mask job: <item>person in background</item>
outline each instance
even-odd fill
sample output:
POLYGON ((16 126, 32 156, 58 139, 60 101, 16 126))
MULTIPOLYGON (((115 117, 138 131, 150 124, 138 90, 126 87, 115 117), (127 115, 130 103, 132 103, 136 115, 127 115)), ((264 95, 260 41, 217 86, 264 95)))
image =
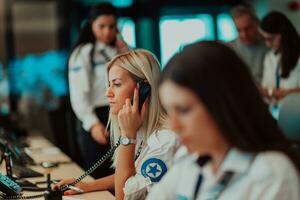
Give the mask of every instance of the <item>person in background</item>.
POLYGON ((236 28, 238 32, 238 38, 230 42, 229 44, 244 61, 247 65, 254 79, 259 86, 261 84, 263 68, 263 63, 264 57, 268 49, 265 45, 263 39, 258 30, 259 24, 259 20, 255 13, 255 11, 252 6, 246 3, 243 3, 236 6, 231 9, 231 15, 235 24, 236 28))
MULTIPOLYGON (((121 144, 115 152, 114 160, 115 174, 89 182, 80 182, 77 186, 85 192, 89 192, 99 190, 114 190, 115 194, 117 200, 126 199, 132 199, 140 200, 144 199, 148 191, 149 187, 158 182, 172 165, 174 154, 179 145, 175 134, 167 128, 165 123, 166 119, 166 115, 161 105, 158 95, 158 82, 161 74, 159 63, 151 53, 145 50, 133 50, 116 56, 108 65, 108 71, 109 87, 106 94, 109 100, 110 106, 110 125, 112 141, 116 144, 121 135, 121 144), (139 93, 144 86, 140 83, 148 84, 150 88, 150 92, 140 111, 139 110, 139 99, 144 92, 139 93)), ((57 187, 74 182, 74 179, 68 179, 61 182, 55 186, 57 187)), ((70 190, 65 192, 65 195, 76 194, 70 190)))
POLYGON ((266 56, 264 62, 264 69, 263 74, 262 87, 261 91, 262 95, 270 100, 275 99, 276 101, 280 100, 284 97, 291 93, 300 92, 300 37, 295 28, 290 21, 286 16, 279 12, 273 11, 268 14, 264 17, 260 26, 260 31, 264 38, 267 46, 271 49, 266 56))
MULTIPOLYGON (((71 52, 69 63, 69 68, 68 73, 70 93, 71 105, 80 123, 80 127, 78 133, 78 139, 79 147, 83 161, 83 165, 84 169, 88 169, 103 155, 107 152, 109 148, 106 129, 109 111, 108 100, 105 94, 107 87, 107 82, 106 63, 110 61, 117 54, 128 50, 126 44, 118 39, 117 18, 117 10, 109 3, 103 3, 95 6, 91 9, 88 20, 84 25, 79 35, 79 37, 71 52)), ((111 163, 107 162, 91 174, 96 178, 102 177, 113 173, 110 167, 111 163)))
POLYGON ((187 47, 180 53, 174 56, 165 67, 159 89, 162 104, 167 112, 170 126, 177 134, 182 144, 186 146, 191 154, 197 155, 195 159, 185 160, 174 165, 158 185, 153 187, 146 200, 194 199, 201 200, 209 199, 216 200, 262 200, 300 200, 300 160, 299 153, 294 149, 284 136, 269 112, 267 106, 262 99, 258 89, 244 63, 232 49, 225 45, 215 41, 206 41, 193 44, 187 47))

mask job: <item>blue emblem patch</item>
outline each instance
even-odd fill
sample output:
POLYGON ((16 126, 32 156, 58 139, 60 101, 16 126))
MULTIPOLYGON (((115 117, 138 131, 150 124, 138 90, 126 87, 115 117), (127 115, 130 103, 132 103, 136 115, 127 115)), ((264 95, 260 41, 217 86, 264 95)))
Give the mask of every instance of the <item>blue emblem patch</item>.
POLYGON ((81 68, 81 66, 74 66, 76 67, 72 67, 71 66, 70 71, 74 72, 78 72, 81 68))
POLYGON ((159 182, 160 180, 167 171, 167 167, 165 163, 161 160, 156 158, 149 158, 151 159, 147 159, 142 165, 141 170, 143 176, 145 177, 149 177, 152 183, 153 182, 159 182))

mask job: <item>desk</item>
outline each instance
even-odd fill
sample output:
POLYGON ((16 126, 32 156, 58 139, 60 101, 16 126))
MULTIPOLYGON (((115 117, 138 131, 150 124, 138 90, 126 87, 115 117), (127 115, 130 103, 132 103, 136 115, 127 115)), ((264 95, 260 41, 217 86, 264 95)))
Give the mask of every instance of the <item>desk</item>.
MULTIPOLYGON (((32 166, 31 168, 39 172, 46 174, 47 172, 51 172, 51 179, 77 178, 85 172, 75 163, 71 161, 69 157, 67 156, 57 148, 51 144, 51 143, 41 136, 32 136, 28 138, 30 148, 28 150, 29 155, 38 163, 45 161, 59 161, 66 162, 66 164, 60 164, 59 167, 54 168, 50 169, 45 169, 39 166, 32 166)), ((98 200, 114 200, 115 198, 110 192, 106 191, 101 191, 97 192, 94 192, 70 196, 77 199, 93 200, 97 199, 98 200)), ((40 181, 44 181, 46 177, 39 177, 37 178, 28 178, 28 180, 33 182, 40 181)), ((30 192, 24 191, 24 195, 33 195, 41 193, 34 192, 30 192)), ((84 181, 90 181, 94 179, 89 176, 84 179, 84 181)), ((4 167, 1 166, 2 171, 4 167)))

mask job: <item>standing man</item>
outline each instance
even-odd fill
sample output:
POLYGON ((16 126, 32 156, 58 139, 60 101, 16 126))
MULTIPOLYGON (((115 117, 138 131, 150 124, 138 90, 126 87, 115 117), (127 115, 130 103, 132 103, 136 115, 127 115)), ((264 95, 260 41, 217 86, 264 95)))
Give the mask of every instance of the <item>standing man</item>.
POLYGON ((261 84, 263 68, 263 61, 265 55, 268 50, 258 30, 259 24, 259 20, 255 13, 255 11, 251 5, 243 3, 236 6, 231 9, 231 15, 233 19, 238 32, 238 38, 237 38, 229 43, 232 48, 237 52, 246 63, 256 83, 259 85, 261 84))

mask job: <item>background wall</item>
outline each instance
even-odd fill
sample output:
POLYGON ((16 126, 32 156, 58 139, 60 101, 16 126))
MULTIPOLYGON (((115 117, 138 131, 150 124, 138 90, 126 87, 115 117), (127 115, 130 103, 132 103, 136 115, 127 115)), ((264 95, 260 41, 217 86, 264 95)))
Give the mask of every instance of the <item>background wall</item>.
POLYGON ((0 1, 0 62, 4 60, 5 56, 5 27, 4 29, 5 25, 5 8, 4 1, 0 1))
POLYGON ((21 57, 25 55, 29 52, 33 53, 37 53, 58 48, 58 22, 56 10, 56 2, 17 2, 13 4, 12 14, 13 16, 13 27, 15 35, 16 55, 21 57))
POLYGON ((287 16, 292 22, 295 26, 298 32, 300 33, 300 0, 253 0, 253 3, 255 7, 259 17, 261 18, 266 15, 269 11, 274 10, 282 12, 287 15, 287 16), (292 3, 294 4, 294 8, 297 7, 296 4, 298 4, 298 8, 299 9, 291 10, 293 9, 288 7, 292 5, 290 4, 292 3))

